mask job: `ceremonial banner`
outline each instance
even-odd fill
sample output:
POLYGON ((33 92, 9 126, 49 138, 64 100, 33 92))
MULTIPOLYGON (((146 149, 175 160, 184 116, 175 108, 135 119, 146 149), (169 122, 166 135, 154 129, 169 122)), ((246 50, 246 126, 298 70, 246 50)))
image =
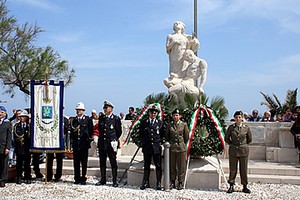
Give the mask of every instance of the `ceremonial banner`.
POLYGON ((63 131, 63 103, 64 85, 63 81, 56 83, 53 81, 45 82, 47 81, 38 81, 40 82, 31 81, 31 135, 30 133, 31 146, 30 147, 32 151, 55 151, 64 150, 63 131))

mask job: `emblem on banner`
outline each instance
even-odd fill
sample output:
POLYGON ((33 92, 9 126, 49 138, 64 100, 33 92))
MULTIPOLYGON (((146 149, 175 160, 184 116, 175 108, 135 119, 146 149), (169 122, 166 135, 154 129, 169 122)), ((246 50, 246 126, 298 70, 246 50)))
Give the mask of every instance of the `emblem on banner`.
POLYGON ((53 117, 52 118, 53 111, 52 106, 42 106, 42 119, 52 119, 53 117))

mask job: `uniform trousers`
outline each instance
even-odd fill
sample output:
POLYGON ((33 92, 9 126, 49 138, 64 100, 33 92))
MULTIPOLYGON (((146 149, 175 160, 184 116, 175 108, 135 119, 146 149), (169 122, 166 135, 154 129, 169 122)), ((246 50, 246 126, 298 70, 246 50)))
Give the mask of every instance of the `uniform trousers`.
POLYGON ((102 150, 99 149, 100 166, 100 168, 106 168, 106 163, 107 157, 109 157, 110 165, 111 163, 111 168, 115 168, 119 167, 117 165, 116 156, 117 158, 117 152, 112 151, 102 150))
POLYGON ((7 181, 8 173, 8 153, 7 155, 3 154, 0 154, 0 183, 3 183, 7 181))
POLYGON ((83 149, 85 150, 73 150, 74 161, 73 166, 74 164, 74 171, 75 177, 74 175, 75 182, 85 182, 87 178, 86 177, 87 172, 88 154, 88 149, 83 149), (82 167, 82 173, 80 177, 80 174, 80 163, 82 167))
MULTIPOLYGON (((55 180, 59 180, 61 178, 62 174, 63 159, 64 153, 55 153, 56 161, 56 169, 55 180)), ((47 156, 48 156, 47 167, 47 181, 51 181, 53 176, 53 167, 54 153, 48 153, 47 156)))
POLYGON ((31 165, 30 167, 31 156, 30 152, 26 152, 25 154, 17 154, 16 157, 16 166, 17 178, 22 178, 23 170, 24 172, 24 177, 26 180, 31 179, 31 165))
POLYGON ((143 154, 144 160, 144 170, 146 170, 150 171, 151 160, 153 157, 153 161, 156 168, 156 171, 160 171, 162 170, 161 161, 161 154, 144 154, 146 153, 143 154))
POLYGON ((40 163, 40 155, 41 157, 42 153, 32 153, 32 159, 33 169, 35 173, 35 175, 39 175, 41 174, 39 165, 40 163))
POLYGON ((185 151, 181 152, 174 152, 170 151, 170 177, 171 181, 175 181, 176 180, 176 176, 178 173, 178 180, 179 182, 183 182, 185 177, 186 165, 186 153, 185 151))
POLYGON ((229 167, 230 171, 228 183, 231 184, 235 184, 235 179, 237 174, 237 170, 238 164, 239 162, 239 168, 241 180, 241 184, 243 185, 247 185, 248 183, 247 173, 248 165, 248 156, 242 157, 233 156, 229 156, 229 167))

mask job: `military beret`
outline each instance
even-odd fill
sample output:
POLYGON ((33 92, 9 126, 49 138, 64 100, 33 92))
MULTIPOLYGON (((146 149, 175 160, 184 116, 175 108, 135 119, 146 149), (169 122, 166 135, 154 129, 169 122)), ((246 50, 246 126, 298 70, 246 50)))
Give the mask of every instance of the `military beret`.
POLYGON ((4 106, 0 106, 0 110, 1 110, 6 113, 7 111, 4 106))
POLYGON ((239 115, 243 116, 243 112, 241 111, 237 111, 234 113, 234 117, 237 117, 235 116, 239 115))
POLYGON ((172 115, 176 114, 180 114, 180 111, 176 108, 172 113, 172 115))
POLYGON ((104 107, 109 107, 114 108, 114 106, 111 102, 107 101, 104 101, 103 105, 104 103, 104 107))

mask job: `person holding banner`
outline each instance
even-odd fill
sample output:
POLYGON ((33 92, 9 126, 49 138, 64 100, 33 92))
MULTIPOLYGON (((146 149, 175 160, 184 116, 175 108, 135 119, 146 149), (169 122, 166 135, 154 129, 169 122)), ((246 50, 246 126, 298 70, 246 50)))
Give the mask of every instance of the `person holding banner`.
POLYGON ((104 111, 104 115, 100 115, 98 125, 99 133, 98 142, 99 154, 100 164, 101 180, 95 186, 106 185, 106 162, 108 156, 111 165, 113 180, 113 187, 118 187, 117 178, 117 170, 118 168, 116 159, 117 155, 117 150, 120 146, 119 139, 122 133, 121 121, 119 117, 112 113, 114 106, 110 101, 104 101, 103 109, 104 111))
POLYGON ((185 176, 186 166, 186 144, 189 138, 189 130, 188 125, 180 120, 180 112, 177 108, 172 112, 173 120, 173 121, 167 125, 166 132, 166 139, 170 144, 170 180, 171 178, 170 190, 175 188, 176 172, 177 170, 178 180, 177 189, 179 190, 183 189, 183 185, 185 176), (177 164, 177 168, 176 170, 176 166, 177 164))
POLYGON ((12 138, 11 123, 6 119, 6 115, 7 116, 5 107, 1 106, 0 107, 0 187, 5 187, 5 182, 7 181, 8 173, 8 157, 10 150, 12 142, 12 138))
POLYGON ((239 161, 241 182, 243 186, 242 192, 247 193, 251 193, 251 191, 247 188, 248 180, 247 176, 248 162, 249 149, 248 144, 252 142, 252 135, 249 126, 242 123, 243 121, 243 115, 242 111, 236 111, 234 114, 235 123, 230 125, 227 130, 225 136, 225 140, 229 147, 229 169, 230 171, 228 183, 231 185, 226 193, 230 193, 234 192, 234 188, 235 180, 237 173, 237 166, 239 161))
POLYGON ((87 178, 86 177, 87 171, 88 155, 88 151, 91 146, 90 145, 90 140, 92 136, 93 132, 93 124, 92 119, 87 116, 84 115, 85 109, 85 105, 81 102, 79 102, 76 106, 75 108, 77 116, 70 122, 71 126, 71 136, 73 143, 72 142, 74 165, 74 176, 75 184, 80 184, 85 185, 86 183, 87 178), (80 174, 80 164, 82 167, 82 173, 80 177, 80 174))
POLYGON ((163 122, 157 118, 159 110, 155 104, 148 110, 149 117, 145 119, 141 122, 139 132, 142 143, 142 150, 144 158, 144 173, 142 185, 139 189, 143 190, 150 187, 149 182, 151 161, 153 157, 153 159, 156 169, 156 178, 157 182, 156 189, 161 190, 162 167, 161 158, 162 148, 161 146, 163 142, 164 137, 163 122))

